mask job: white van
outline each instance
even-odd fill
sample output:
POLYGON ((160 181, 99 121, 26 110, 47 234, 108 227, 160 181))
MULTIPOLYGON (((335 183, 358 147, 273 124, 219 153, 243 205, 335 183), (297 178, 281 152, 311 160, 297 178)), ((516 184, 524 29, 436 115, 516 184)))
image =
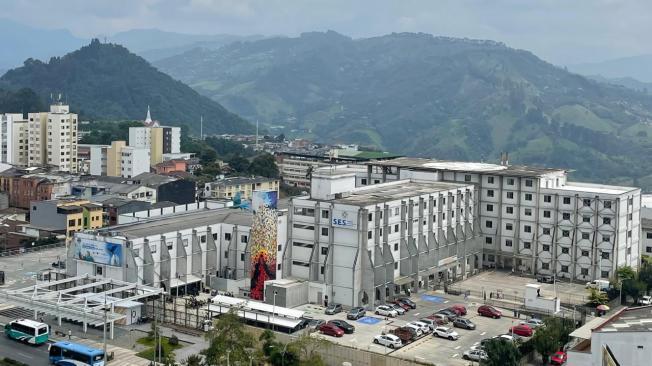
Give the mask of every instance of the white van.
POLYGON ((586 284, 586 288, 593 288, 597 289, 601 291, 606 291, 611 287, 609 281, 607 280, 593 280, 595 281, 587 282, 586 284))

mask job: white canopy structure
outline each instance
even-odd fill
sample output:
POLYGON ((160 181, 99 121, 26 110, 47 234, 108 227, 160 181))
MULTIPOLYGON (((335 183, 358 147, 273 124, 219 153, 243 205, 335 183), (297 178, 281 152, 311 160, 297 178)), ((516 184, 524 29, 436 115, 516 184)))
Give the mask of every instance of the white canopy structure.
POLYGON ((88 330, 86 325, 100 326, 106 323, 110 323, 110 336, 113 340, 114 321, 123 319, 126 315, 115 312, 115 307, 124 304, 133 304, 137 300, 159 295, 163 293, 162 289, 100 277, 96 277, 87 274, 55 281, 38 283, 32 286, 0 292, 0 302, 9 303, 22 308, 33 310, 36 318, 38 311, 56 317, 60 326, 62 318, 83 323, 84 331, 88 330))

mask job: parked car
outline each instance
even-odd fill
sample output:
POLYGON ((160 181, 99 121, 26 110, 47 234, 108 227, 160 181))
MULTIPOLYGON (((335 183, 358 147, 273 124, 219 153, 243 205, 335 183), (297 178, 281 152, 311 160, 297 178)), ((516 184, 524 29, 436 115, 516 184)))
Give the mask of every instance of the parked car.
POLYGON ((413 321, 406 324, 413 324, 419 327, 422 331, 422 333, 426 334, 431 332, 431 330, 430 326, 426 323, 419 321, 413 321))
POLYGON ((474 324, 471 320, 464 318, 458 317, 453 321, 453 325, 454 327, 463 328, 469 330, 474 330, 476 327, 475 322, 474 324))
POLYGON ((525 324, 520 324, 510 327, 509 332, 509 333, 524 337, 531 337, 534 333, 533 329, 529 326, 525 324))
POLYGON ((396 311, 398 315, 403 315, 405 314, 407 310, 402 307, 401 305, 390 303, 389 303, 385 305, 395 310, 396 311))
POLYGON ((375 336, 373 341, 375 344, 379 344, 390 348, 398 348, 402 346, 402 342, 400 338, 395 335, 391 334, 385 334, 383 335, 379 335, 375 336))
POLYGON ((364 308, 360 307, 353 307, 347 314, 347 319, 352 320, 357 320, 365 316, 366 312, 364 308))
POLYGON ((611 286, 608 280, 594 280, 586 283, 586 287, 587 289, 592 288, 597 289, 601 291, 607 291, 610 287, 611 286))
POLYGON ((452 312, 457 316, 462 316, 462 311, 459 309, 451 307, 444 309, 452 312))
POLYGON ((459 339, 459 334, 452 329, 453 328, 443 327, 436 327, 433 334, 438 337, 445 338, 452 340, 456 340, 459 339))
POLYGON ((499 335, 481 340, 480 344, 480 348, 484 349, 484 346, 485 348, 487 342, 489 342, 493 340, 500 340, 512 342, 513 342, 515 338, 510 335, 504 334, 500 335, 499 335))
POLYGON ((398 312, 394 309, 393 308, 388 306, 389 305, 380 305, 375 309, 375 314, 385 316, 394 317, 398 316, 398 312))
POLYGON ((448 309, 455 309, 457 314, 463 316, 467 314, 467 310, 465 306, 462 304, 454 304, 448 309))
POLYGON ((414 328, 407 327, 403 326, 405 327, 399 327, 394 329, 390 331, 390 333, 395 335, 400 338, 403 343, 404 344, 409 342, 417 338, 417 332, 414 328))
POLYGON ((333 315, 343 311, 342 306, 341 304, 337 304, 333 303, 328 305, 325 310, 325 314, 329 315, 333 315))
POLYGON ((472 350, 465 351, 462 357, 466 360, 470 360, 480 362, 488 359, 487 353, 483 350, 479 349, 470 349, 472 350))
POLYGON ((335 325, 331 323, 322 323, 318 328, 319 332, 323 334, 332 336, 337 337, 341 337, 344 335, 344 331, 335 325))
POLYGON ((441 314, 445 315, 448 319, 449 321, 453 321, 454 319, 458 317, 458 316, 454 311, 447 309, 442 309, 437 312, 437 314, 441 314))
POLYGON ((449 323, 448 318, 446 315, 442 314, 433 314, 429 316, 426 318, 432 319, 436 321, 438 325, 445 325, 449 323))
POLYGON ((325 320, 321 319, 307 319, 308 321, 306 325, 306 327, 317 330, 321 325, 325 323, 325 320))
POLYGON ((552 275, 540 274, 536 276, 537 282, 544 283, 549 283, 553 284, 555 282, 555 278, 552 275))
POLYGON ((410 322, 411 323, 406 323, 405 326, 406 327, 413 329, 416 333, 417 337, 419 337, 423 335, 424 333, 424 331, 421 326, 414 324, 410 322))
POLYGON ((404 297, 397 299, 397 301, 407 305, 410 306, 411 309, 415 309, 417 308, 417 304, 415 302, 408 298, 404 297))
POLYGON ((417 320, 422 323, 427 324, 430 329, 430 331, 433 331, 439 324, 433 319, 427 318, 424 318, 417 320))
POLYGON ((482 316, 491 317, 495 319, 501 318, 502 317, 502 313, 497 309, 491 306, 487 305, 481 305, 478 309, 478 314, 482 316))
POLYGON ((544 324, 542 320, 537 318, 530 318, 528 319, 519 323, 522 324, 527 325, 534 329, 544 326, 544 324))
POLYGON ((327 322, 331 324, 332 324, 343 330, 345 334, 350 334, 354 333, 355 329, 355 327, 349 323, 343 320, 335 319, 336 320, 331 320, 327 322))
POLYGON ((394 300, 392 303, 392 305, 398 306, 406 312, 410 310, 411 308, 410 306, 401 302, 397 300, 394 300))
POLYGON ((562 365, 567 362, 568 357, 566 353, 561 351, 557 352, 551 356, 550 363, 553 365, 562 365))
POLYGON ((652 296, 642 296, 639 300, 639 304, 642 305, 652 305, 652 296))

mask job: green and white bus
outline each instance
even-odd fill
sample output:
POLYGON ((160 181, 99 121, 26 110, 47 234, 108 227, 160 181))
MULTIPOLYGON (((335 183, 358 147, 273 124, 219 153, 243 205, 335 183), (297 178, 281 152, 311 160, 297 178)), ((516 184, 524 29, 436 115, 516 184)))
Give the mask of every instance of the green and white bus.
POLYGON ((27 319, 18 319, 20 320, 15 320, 5 325, 5 332, 7 337, 25 342, 27 343, 36 345, 45 343, 48 339, 49 335, 49 328, 47 324, 27 319))

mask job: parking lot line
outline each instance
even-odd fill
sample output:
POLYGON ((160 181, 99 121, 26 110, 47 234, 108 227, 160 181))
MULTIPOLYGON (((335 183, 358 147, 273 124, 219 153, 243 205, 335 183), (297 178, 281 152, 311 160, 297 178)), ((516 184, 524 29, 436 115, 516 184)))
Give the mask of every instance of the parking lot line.
POLYGON ((479 335, 483 336, 487 333, 485 332, 483 332, 479 335))
POLYGON ((415 313, 414 316, 417 316, 421 313, 415 313))
POLYGON ((454 358, 460 355, 456 353, 457 354, 452 355, 451 358, 454 358))
POLYGON ((457 350, 461 348, 461 346, 457 346, 453 349, 457 350))

